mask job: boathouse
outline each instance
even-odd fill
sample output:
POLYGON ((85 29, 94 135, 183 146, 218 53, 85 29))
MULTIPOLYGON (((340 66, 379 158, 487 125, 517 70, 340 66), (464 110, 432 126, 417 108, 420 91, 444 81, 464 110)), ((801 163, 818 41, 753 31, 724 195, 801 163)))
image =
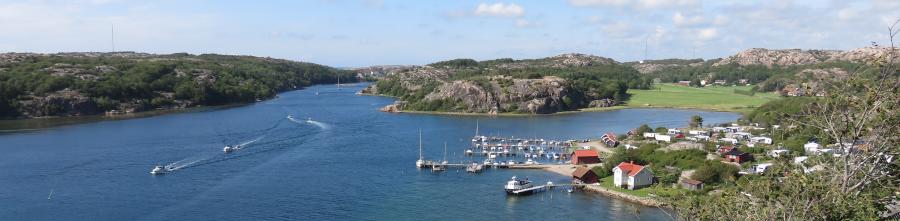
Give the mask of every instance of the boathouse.
POLYGON ((594 173, 590 168, 583 166, 582 167, 578 167, 572 174, 573 182, 576 184, 593 184, 598 182, 599 176, 594 173))
POLYGON ((575 150, 572 154, 572 164, 576 165, 583 164, 591 164, 600 163, 599 153, 597 151, 593 150, 575 150))

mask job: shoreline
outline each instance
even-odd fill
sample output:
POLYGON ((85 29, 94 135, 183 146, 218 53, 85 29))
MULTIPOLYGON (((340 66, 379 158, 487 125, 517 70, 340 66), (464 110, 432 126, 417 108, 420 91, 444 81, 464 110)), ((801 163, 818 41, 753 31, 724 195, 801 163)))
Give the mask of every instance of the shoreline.
MULTIPOLYGON (((308 88, 319 85, 330 85, 328 84, 314 84, 308 86, 279 92, 273 97, 256 101, 244 103, 237 103, 209 106, 204 106, 200 105, 196 106, 182 108, 156 109, 131 113, 115 114, 102 114, 75 116, 49 116, 26 118, 0 119, 0 134, 35 131, 51 128, 73 125, 106 121, 123 120, 160 116, 170 114, 188 113, 212 110, 217 110, 247 106, 273 100, 279 98, 279 94, 308 89, 308 88)), ((354 86, 365 82, 352 83, 354 86)))
MULTIPOLYGON (((721 112, 743 114, 747 112, 712 109, 708 109, 692 107, 679 107, 657 106, 612 106, 614 107, 598 108, 587 108, 576 110, 558 112, 546 114, 511 113, 499 113, 497 114, 481 113, 451 112, 439 111, 410 111, 386 112, 386 113, 409 114, 441 115, 454 116, 477 116, 500 117, 521 117, 544 116, 552 116, 572 114, 583 113, 611 111, 629 109, 668 109, 691 110, 713 112, 721 112)), ((379 95, 364 95, 367 96, 381 96, 379 95)))
MULTIPOLYGON (((651 198, 643 197, 636 196, 608 189, 599 185, 585 185, 583 190, 601 194, 606 196, 611 197, 646 206, 655 207, 664 207, 665 204, 657 200, 651 198)), ((548 167, 543 168, 543 170, 553 173, 555 173, 566 176, 570 176, 576 166, 572 165, 553 165, 548 167)))

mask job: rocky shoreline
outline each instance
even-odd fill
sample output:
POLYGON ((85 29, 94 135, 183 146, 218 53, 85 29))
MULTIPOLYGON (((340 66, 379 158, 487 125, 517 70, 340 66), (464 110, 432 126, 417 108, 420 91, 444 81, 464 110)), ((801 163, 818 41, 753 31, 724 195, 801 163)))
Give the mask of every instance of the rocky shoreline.
MULTIPOLYGON (((583 188, 583 190, 599 193, 608 196, 647 206, 656 207, 663 207, 667 205, 655 199, 645 197, 641 197, 628 194, 608 189, 599 185, 588 185, 583 188)), ((569 165, 553 165, 555 166, 545 167, 544 170, 566 176, 571 176, 572 172, 575 170, 575 166, 569 165)))

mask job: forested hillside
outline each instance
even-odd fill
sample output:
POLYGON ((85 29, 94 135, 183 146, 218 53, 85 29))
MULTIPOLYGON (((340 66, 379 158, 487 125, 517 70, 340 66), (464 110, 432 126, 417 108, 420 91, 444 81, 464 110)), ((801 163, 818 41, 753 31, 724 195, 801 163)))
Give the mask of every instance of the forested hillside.
POLYGON ((10 53, 0 55, 0 117, 5 118, 84 115, 98 114, 106 112, 135 112, 154 109, 182 108, 200 105, 216 105, 252 102, 259 99, 271 98, 278 92, 320 83, 332 83, 341 78, 342 82, 356 81, 353 73, 315 64, 268 58, 206 54, 200 55, 180 54, 158 55, 138 53, 80 53, 34 54, 10 53))

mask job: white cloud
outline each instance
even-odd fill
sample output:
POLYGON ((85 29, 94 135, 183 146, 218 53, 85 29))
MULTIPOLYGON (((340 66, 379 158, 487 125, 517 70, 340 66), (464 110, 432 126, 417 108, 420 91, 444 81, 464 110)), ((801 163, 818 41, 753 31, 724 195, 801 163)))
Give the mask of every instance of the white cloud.
POLYGON ((519 17, 525 14, 524 8, 516 4, 512 3, 507 4, 501 3, 488 4, 486 3, 481 3, 476 7, 474 14, 480 16, 510 17, 519 17))
POLYGON ((697 32, 697 37, 699 40, 703 40, 703 41, 712 39, 718 36, 718 30, 715 28, 704 28, 702 29, 698 29, 697 32))
POLYGON ((841 20, 845 21, 853 19, 857 17, 858 13, 855 9, 849 8, 845 8, 840 10, 837 12, 837 17, 840 21, 841 20))
POLYGON ((631 3, 633 1, 629 0, 569 0, 569 3, 576 6, 623 6, 631 3))
POLYGON ((699 4, 699 0, 570 0, 568 1, 571 5, 585 7, 607 6, 624 7, 630 7, 644 9, 650 9, 663 8, 676 7, 695 6, 699 4))
POLYGON ((681 12, 677 12, 673 15, 672 19, 673 23, 677 26, 693 26, 701 24, 705 22, 705 19, 701 16, 698 15, 694 16, 686 16, 682 13, 681 12))

